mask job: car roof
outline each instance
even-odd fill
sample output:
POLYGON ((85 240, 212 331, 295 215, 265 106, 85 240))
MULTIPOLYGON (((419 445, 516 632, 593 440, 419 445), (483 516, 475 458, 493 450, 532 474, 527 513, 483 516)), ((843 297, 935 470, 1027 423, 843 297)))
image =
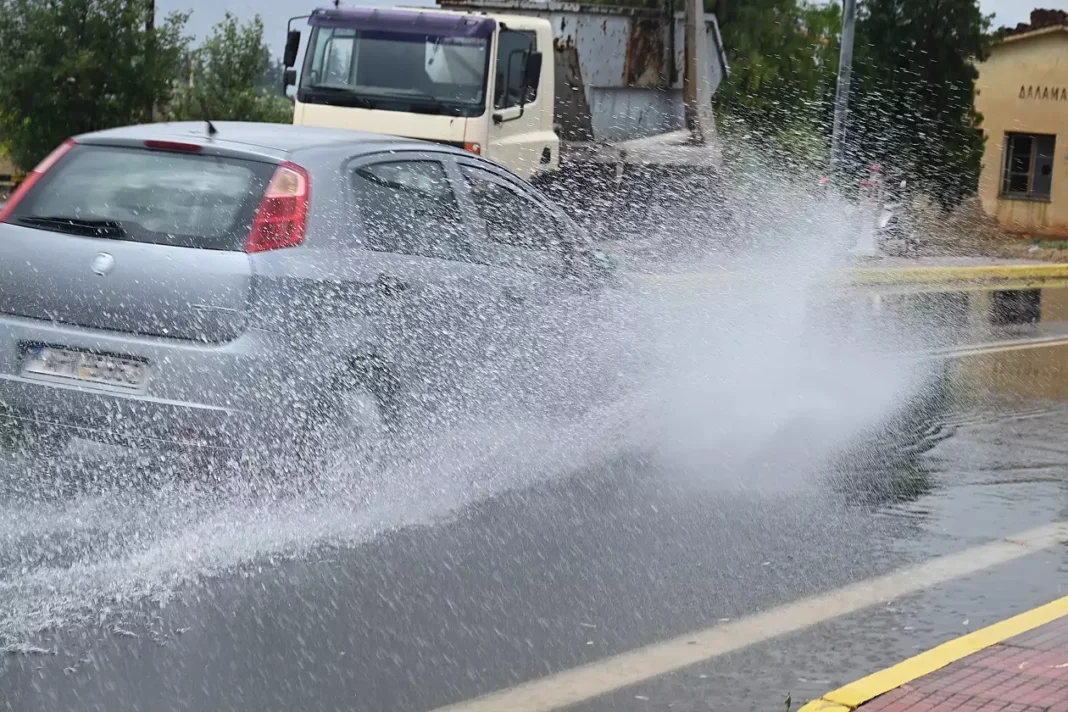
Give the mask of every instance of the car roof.
POLYGON ((342 144, 353 145, 363 144, 368 152, 386 149, 435 149, 449 152, 464 153, 458 149, 441 144, 382 134, 286 124, 224 121, 211 122, 217 131, 213 137, 208 137, 208 125, 206 121, 186 121, 135 125, 83 134, 74 138, 78 143, 121 144, 138 143, 149 140, 168 140, 215 146, 245 153, 251 153, 277 158, 305 150, 342 144))

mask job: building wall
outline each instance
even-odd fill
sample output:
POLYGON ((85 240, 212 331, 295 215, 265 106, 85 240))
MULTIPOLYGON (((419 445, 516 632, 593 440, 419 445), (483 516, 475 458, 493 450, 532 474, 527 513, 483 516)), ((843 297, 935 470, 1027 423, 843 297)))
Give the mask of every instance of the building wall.
POLYGON ((995 47, 990 58, 979 67, 976 106, 982 115, 986 144, 979 193, 985 212, 996 216, 1005 228, 1023 232, 1068 237, 1068 31, 1058 30, 1054 32, 1003 43, 995 47), (1006 132, 1012 132, 1056 135, 1055 155, 1053 165, 1051 197, 1048 202, 1000 197, 1006 132))

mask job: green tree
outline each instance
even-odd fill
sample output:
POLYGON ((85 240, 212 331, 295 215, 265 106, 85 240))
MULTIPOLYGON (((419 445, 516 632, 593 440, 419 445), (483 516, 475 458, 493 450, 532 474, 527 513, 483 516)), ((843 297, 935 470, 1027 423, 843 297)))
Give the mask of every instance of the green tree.
POLYGON ((292 104, 288 99, 265 87, 265 78, 273 68, 269 50, 263 41, 263 22, 257 14, 249 23, 240 24, 234 15, 227 13, 223 21, 215 25, 212 33, 201 46, 186 57, 187 79, 181 82, 169 111, 171 117, 177 119, 199 119, 289 122, 292 118, 292 104))
POLYGON ((984 144, 980 116, 973 105, 978 62, 988 57, 990 18, 982 15, 977 0, 863 0, 859 10, 849 130, 846 141, 856 169, 874 161, 907 175, 916 186, 950 206, 977 189, 984 144))
POLYGON ((149 33, 144 26, 151 3, 142 0, 0 0, 0 138, 18 167, 30 168, 69 135, 146 120, 145 107, 162 104, 168 100, 185 41, 181 32, 187 16, 173 13, 149 33), (151 41, 154 47, 154 59, 148 68, 145 52, 151 41))
MULTIPOLYGON (((841 24, 841 3, 816 0, 704 0, 705 10, 716 14, 731 72, 716 92, 715 102, 720 132, 730 135, 752 138, 777 158, 808 165, 826 162, 829 144, 829 128, 835 85, 841 24)), ((669 0, 594 0, 599 3, 663 8, 669 0)), ((679 1, 675 0, 669 5, 676 10, 681 8, 679 1)))
POLYGON ((720 116, 730 122, 740 122, 747 130, 766 135, 777 135, 784 132, 801 131, 822 135, 833 97, 839 48, 838 37, 841 25, 841 10, 838 4, 817 4, 796 0, 749 0, 745 2, 719 0, 715 6, 732 72, 718 92, 716 99, 720 116))
POLYGON ((260 83, 261 88, 267 93, 285 97, 285 91, 283 85, 285 68, 281 58, 275 58, 269 65, 260 83))

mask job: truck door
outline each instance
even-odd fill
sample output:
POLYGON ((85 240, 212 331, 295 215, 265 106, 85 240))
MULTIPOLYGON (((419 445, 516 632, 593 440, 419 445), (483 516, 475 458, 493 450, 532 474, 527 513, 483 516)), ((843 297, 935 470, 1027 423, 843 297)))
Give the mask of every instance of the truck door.
MULTIPOLYGON (((540 83, 535 91, 524 97, 522 88, 527 54, 538 50, 535 30, 510 29, 502 25, 497 41, 493 80, 493 119, 489 129, 489 150, 486 156, 527 179, 551 163, 555 136, 552 132, 551 116, 546 120, 545 112, 552 110, 551 85, 547 82, 540 83), (551 151, 546 161, 545 150, 551 151)), ((545 52, 542 79, 551 68, 552 50, 545 52)))

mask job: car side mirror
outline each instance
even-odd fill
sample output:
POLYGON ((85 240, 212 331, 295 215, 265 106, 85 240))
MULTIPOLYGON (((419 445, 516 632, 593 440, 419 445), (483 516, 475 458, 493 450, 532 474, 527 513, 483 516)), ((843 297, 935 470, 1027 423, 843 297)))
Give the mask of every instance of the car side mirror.
POLYGON ((290 68, 295 66, 299 50, 301 34, 299 30, 288 30, 283 57, 283 63, 285 67, 290 68))
POLYGON ((296 84, 296 80, 297 76, 295 68, 285 68, 283 75, 283 88, 286 89, 296 84))
POLYGON ((531 51, 526 54, 526 59, 523 77, 523 98, 522 103, 526 103, 529 97, 536 95, 538 87, 540 83, 540 77, 542 69, 543 57, 542 53, 537 51, 531 51))
POLYGON ((618 277, 618 263, 605 252, 587 245, 579 245, 565 241, 562 246, 564 261, 564 272, 567 276, 576 277, 587 287, 600 287, 613 283, 618 277))

